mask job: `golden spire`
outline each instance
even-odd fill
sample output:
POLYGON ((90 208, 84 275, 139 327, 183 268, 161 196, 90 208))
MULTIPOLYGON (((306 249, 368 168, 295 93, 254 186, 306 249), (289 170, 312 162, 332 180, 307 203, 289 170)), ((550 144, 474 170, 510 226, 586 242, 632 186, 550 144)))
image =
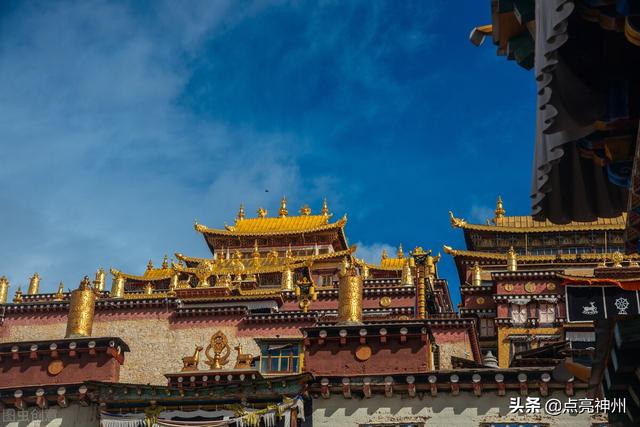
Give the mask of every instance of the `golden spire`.
POLYGON ((237 219, 239 221, 243 220, 245 218, 245 214, 244 207, 243 203, 241 203, 239 209, 236 220, 237 219))
POLYGON ((499 219, 504 217, 506 212, 504 208, 503 207, 503 202, 500 195, 499 197, 498 195, 496 206, 496 208, 494 212, 495 214, 495 220, 499 219))
POLYGON ((167 254, 165 254, 163 259, 162 268, 163 269, 168 269, 168 258, 167 254))
POLYGON ((103 268, 100 268, 96 271, 94 283, 95 289, 101 292, 103 291, 105 286, 106 276, 105 272, 103 268))
POLYGON ((286 217, 288 214, 287 206, 287 202, 286 197, 283 196, 281 200, 281 205, 279 211, 279 216, 282 217, 286 217))
POLYGON ((507 270, 510 271, 516 271, 517 269, 517 255, 512 245, 507 253, 507 270))
POLYGON ((259 218, 265 218, 268 212, 267 211, 267 210, 261 207, 257 209, 257 213, 259 218))
POLYGON ((13 302, 14 304, 18 304, 22 303, 23 300, 21 286, 19 285, 14 297, 13 302))
POLYGON ((475 262, 473 269, 472 281, 472 285, 475 286, 480 286, 482 282, 482 278, 481 275, 482 271, 478 262, 475 262))
POLYGON ((310 215, 311 213, 311 209, 306 203, 299 211, 301 215, 306 216, 310 215))
POLYGON ((153 263, 151 259, 150 259, 147 266, 147 271, 149 271, 153 269, 153 263))
POLYGON ((1 277, 0 278, 0 304, 6 304, 7 300, 8 293, 9 283, 6 277, 7 276, 3 276, 1 277))
POLYGON ((38 273, 36 272, 30 279, 28 290, 27 294, 31 295, 38 294, 39 292, 40 277, 38 273))
POLYGON ((324 216, 329 216, 329 212, 327 204, 327 200, 325 197, 323 200, 323 205, 321 210, 321 214, 324 216))
POLYGON ((382 251, 381 258, 381 262, 387 259, 388 257, 388 255, 386 249, 383 249, 382 251))
POLYGON ((403 249, 401 244, 400 243, 397 252, 397 258, 399 259, 403 259, 404 257, 403 249))
POLYGON ((64 283, 61 281, 59 284, 58 289, 55 296, 54 300, 58 301, 62 301, 64 297, 64 283))

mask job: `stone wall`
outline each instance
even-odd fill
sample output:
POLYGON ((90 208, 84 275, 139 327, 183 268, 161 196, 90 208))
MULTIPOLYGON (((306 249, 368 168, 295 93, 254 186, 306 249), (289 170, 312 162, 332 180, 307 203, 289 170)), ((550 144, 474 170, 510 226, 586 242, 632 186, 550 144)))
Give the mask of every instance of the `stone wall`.
POLYGON ((438 345, 439 351, 440 369, 452 369, 451 356, 454 356, 471 360, 474 359, 468 332, 465 328, 454 329, 448 328, 433 328, 433 334, 435 339, 435 343, 438 345))
MULTIPOLYGON (((395 395, 390 398, 378 395, 368 399, 346 399, 341 396, 332 395, 329 399, 318 398, 313 400, 313 427, 327 427, 354 426, 365 424, 408 423, 433 427, 477 427, 486 422, 514 423, 517 427, 518 423, 547 423, 551 427, 591 427, 592 422, 602 421, 603 416, 586 414, 552 416, 545 414, 509 414, 509 398, 518 395, 509 393, 505 396, 497 396, 493 393, 486 393, 479 397, 465 393, 458 396, 447 394, 440 394, 436 397, 410 398, 395 395)), ((568 398, 562 392, 551 396, 565 402, 568 398)), ((546 398, 540 398, 544 402, 546 398)))
MULTIPOLYGON (((129 346, 131 351, 125 355, 125 362, 120 371, 120 382, 166 384, 164 373, 181 371, 182 365, 182 357, 193 355, 195 346, 200 345, 206 348, 212 335, 220 330, 227 336, 231 350, 228 364, 223 368, 231 369, 235 366, 237 352, 233 348, 240 343, 242 352, 246 354, 259 355, 260 349, 254 337, 272 338, 290 336, 296 333, 301 337, 300 332, 292 325, 282 324, 282 332, 277 328, 251 328, 251 335, 238 328, 241 321, 241 316, 186 318, 177 321, 169 317, 169 313, 164 310, 151 310, 130 315, 97 315, 94 322, 92 336, 98 337, 110 336, 121 337, 129 346)), ((58 339, 64 337, 66 325, 66 314, 56 317, 48 318, 46 322, 39 322, 37 318, 17 316, 5 319, 5 323, 1 327, 0 342, 58 339)), ((202 352, 199 367, 202 371, 209 369, 205 363, 206 357, 202 352)))
POLYGON ((0 426, 5 427, 99 427, 99 415, 97 406, 94 405, 86 407, 75 404, 73 404, 66 408, 52 407, 42 410, 32 407, 25 410, 19 411, 12 408, 4 408, 4 410, 0 410, 0 426))

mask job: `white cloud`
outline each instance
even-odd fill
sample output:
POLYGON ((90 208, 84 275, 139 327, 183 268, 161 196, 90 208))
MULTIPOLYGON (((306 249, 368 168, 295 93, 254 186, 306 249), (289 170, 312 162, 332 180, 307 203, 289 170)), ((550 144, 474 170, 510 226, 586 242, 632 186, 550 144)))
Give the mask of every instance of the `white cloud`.
POLYGON ((483 224, 486 223, 487 219, 490 219, 494 217, 494 209, 485 205, 481 205, 473 204, 470 213, 471 220, 474 222, 483 224))
POLYGON ((388 255, 391 257, 395 256, 396 250, 397 252, 397 247, 384 243, 379 243, 365 244, 361 242, 356 243, 357 249, 355 256, 364 260, 370 263, 379 264, 383 250, 386 250, 388 255))
POLYGON ((192 219, 215 227, 233 219, 237 204, 276 206, 282 193, 294 199, 300 194, 297 160, 289 148, 292 137, 283 133, 264 133, 230 127, 223 122, 203 121, 175 104, 192 72, 181 55, 196 55, 206 37, 242 17, 228 14, 228 1, 177 6, 169 1, 154 6, 160 19, 147 21, 123 5, 84 1, 73 6, 51 3, 40 9, 24 3, 10 16, 3 17, 0 41, 0 148, 0 207, 0 275, 6 274, 14 285, 27 283, 30 275, 37 270, 43 278, 43 290, 53 291, 61 279, 70 287, 76 286, 84 274, 92 274, 99 266, 114 267, 134 273, 143 271, 148 256, 159 262, 163 254, 178 251, 199 256, 209 253, 202 238, 193 232, 192 219))

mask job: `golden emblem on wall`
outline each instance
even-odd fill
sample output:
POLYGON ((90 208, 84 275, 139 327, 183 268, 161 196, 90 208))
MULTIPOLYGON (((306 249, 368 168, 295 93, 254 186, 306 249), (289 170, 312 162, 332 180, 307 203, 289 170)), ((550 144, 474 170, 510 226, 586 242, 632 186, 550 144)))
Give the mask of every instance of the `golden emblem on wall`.
POLYGON ((476 303, 479 304, 484 304, 485 302, 485 298, 483 297, 479 297, 476 299, 476 303))
POLYGON ((356 348, 355 352, 355 356, 357 360, 361 361, 365 361, 369 359, 371 357, 372 353, 372 348, 367 345, 361 345, 356 348))
POLYGON ((206 348, 205 353, 208 360, 205 363, 212 369, 220 369, 229 362, 230 348, 227 337, 222 331, 218 331, 211 337, 210 342, 206 348), (210 353, 213 352, 213 355, 210 353))
POLYGON ((536 291, 536 287, 535 283, 531 282, 527 282, 524 287, 525 291, 529 293, 533 293, 536 291))
POLYGON ((391 304, 391 298, 387 296, 382 296, 384 297, 380 298, 379 305, 382 307, 386 308, 390 306, 391 304))
POLYGON ((547 290, 552 291, 556 289, 556 284, 554 283, 548 283, 546 286, 547 290))
POLYGON ((61 359, 56 359, 49 363, 49 364, 47 368, 47 371, 50 375, 55 376, 61 373, 64 368, 64 364, 61 359))
POLYGON ((505 284, 504 286, 504 290, 507 292, 509 292, 513 291, 514 287, 513 284, 505 284))

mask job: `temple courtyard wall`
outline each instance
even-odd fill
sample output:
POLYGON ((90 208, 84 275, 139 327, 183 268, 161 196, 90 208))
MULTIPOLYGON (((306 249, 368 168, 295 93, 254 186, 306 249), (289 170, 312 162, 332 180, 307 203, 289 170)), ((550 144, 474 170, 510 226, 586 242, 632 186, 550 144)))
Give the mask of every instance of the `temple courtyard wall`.
MULTIPOLYGON (((430 427, 488 427, 493 424, 500 425, 510 424, 514 426, 534 424, 543 427, 590 427, 596 423, 606 420, 602 415, 580 414, 575 415, 563 414, 556 416, 544 414, 509 414, 510 397, 518 397, 517 393, 508 393, 504 396, 498 396, 494 393, 486 393, 479 397, 469 393, 463 393, 457 396, 446 394, 435 397, 411 398, 404 396, 387 397, 379 395, 366 399, 356 398, 346 399, 342 396, 333 395, 327 399, 318 398, 313 400, 313 427, 330 427, 380 425, 412 425, 430 427)), ((541 398, 542 405, 549 398, 556 398, 563 402, 569 398, 563 393, 555 393, 547 398, 541 398)), ((574 398, 585 397, 578 392, 574 398)))

